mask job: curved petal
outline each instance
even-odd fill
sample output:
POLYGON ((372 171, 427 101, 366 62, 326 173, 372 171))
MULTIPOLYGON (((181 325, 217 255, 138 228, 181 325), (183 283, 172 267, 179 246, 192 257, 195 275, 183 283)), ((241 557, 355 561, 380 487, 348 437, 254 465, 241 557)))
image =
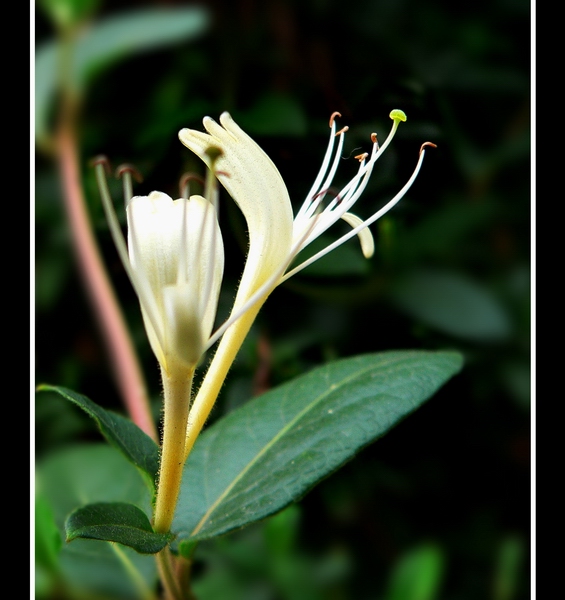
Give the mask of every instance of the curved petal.
POLYGON ((219 172, 219 180, 242 211, 247 222, 249 237, 249 249, 245 267, 237 294, 234 310, 240 306, 289 260, 292 243, 293 215, 289 195, 283 180, 275 165, 267 155, 233 120, 227 112, 220 116, 220 125, 207 116, 203 122, 208 134, 185 128, 179 132, 179 138, 183 144, 198 155, 210 166, 210 162, 205 153, 210 146, 220 147, 222 154, 215 163, 215 167, 219 172))
MULTIPOLYGON (((368 227, 360 229, 357 234, 358 235, 362 251, 365 258, 370 258, 373 256, 375 248, 374 239, 372 234, 368 227)), ((344 220, 354 229, 363 223, 362 219, 352 213, 347 212, 343 214, 341 218, 344 220)))

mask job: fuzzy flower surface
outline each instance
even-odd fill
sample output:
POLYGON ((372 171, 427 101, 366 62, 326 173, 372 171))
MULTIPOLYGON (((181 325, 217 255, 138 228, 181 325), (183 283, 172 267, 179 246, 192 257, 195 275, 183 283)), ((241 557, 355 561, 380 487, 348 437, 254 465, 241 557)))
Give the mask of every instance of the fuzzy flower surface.
POLYGON ((213 328, 224 267, 224 252, 222 238, 215 210, 211 202, 199 195, 174 200, 165 193, 154 191, 148 196, 134 196, 127 205, 128 243, 131 278, 139 298, 144 323, 152 349, 162 367, 167 370, 174 364, 194 367, 203 353, 213 328))

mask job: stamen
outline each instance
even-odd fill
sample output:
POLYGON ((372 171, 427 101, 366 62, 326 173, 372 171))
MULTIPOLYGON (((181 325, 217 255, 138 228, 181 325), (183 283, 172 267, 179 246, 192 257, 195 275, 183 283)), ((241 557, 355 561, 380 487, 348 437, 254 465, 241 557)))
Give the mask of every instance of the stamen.
MULTIPOLYGON (((139 298, 141 303, 144 307, 161 347, 163 342, 161 329, 159 326, 160 321, 157 317, 158 313, 156 309, 152 293, 146 281, 141 278, 137 277, 130 260, 127 246, 111 197, 105 175, 105 171, 108 172, 109 162, 105 156, 100 156, 92 161, 95 171, 99 191, 111 234, 120 258, 131 283, 139 298)), ((135 244, 135 233, 132 227, 130 231, 135 244)))
POLYGON ((127 207, 133 196, 132 175, 138 183, 142 183, 143 179, 139 171, 133 166, 129 164, 124 164, 117 168, 115 177, 123 179, 124 201, 124 205, 127 207))
POLYGON ((111 173, 111 168, 110 163, 108 159, 105 155, 98 155, 90 161, 90 165, 94 167, 99 166, 97 165, 102 165, 105 171, 106 171, 106 175, 110 175, 111 173))
POLYGON ((333 112, 331 116, 330 115, 329 126, 331 129, 334 124, 334 121, 336 117, 341 117, 342 115, 338 111, 334 111, 336 112, 333 112))
MULTIPOLYGON (((329 123, 332 133, 330 133, 328 144, 321 166, 313 184, 298 212, 295 217, 295 221, 304 217, 303 216, 308 210, 311 204, 311 198, 314 197, 319 190, 323 179, 327 171, 333 152, 335 137, 332 132, 335 132, 335 117, 342 115, 336 111, 331 115, 329 123)), ((342 143, 344 138, 340 135, 340 143, 342 143)), ((342 150, 338 150, 339 154, 342 150)))
POLYGON ((129 164, 124 164, 119 166, 116 170, 116 177, 119 178, 126 173, 130 173, 135 179, 139 183, 143 182, 143 178, 141 174, 133 165, 129 164))
POLYGON ((190 188, 189 181, 193 180, 197 181, 201 184, 204 189, 205 183, 204 179, 200 176, 194 173, 185 173, 181 178, 179 182, 179 189, 180 197, 187 199, 190 197, 190 188))
POLYGON ((425 154, 421 152, 414 171, 408 181, 396 195, 386 204, 369 218, 340 238, 306 260, 282 276, 279 283, 282 283, 295 274, 311 264, 343 243, 359 233, 363 229, 369 226, 390 210, 403 197, 413 184, 420 170, 425 154))
POLYGON ((362 162, 370 155, 366 152, 363 153, 358 155, 357 154, 354 158, 360 161, 361 162, 362 162))
POLYGON ((377 139, 377 134, 375 133, 371 133, 371 140, 373 144, 378 144, 377 139))
POLYGON ((433 143, 428 141, 428 142, 423 143, 420 149, 420 154, 423 152, 425 147, 428 147, 437 148, 437 145, 433 143))
POLYGON ((314 213, 319 212, 318 209, 325 196, 328 194, 333 195, 334 198, 328 206, 322 212, 329 210, 335 205, 340 203, 342 199, 339 193, 335 190, 331 188, 327 188, 322 190, 315 195, 312 199, 312 209, 310 212, 309 210, 310 216, 314 213), (320 199, 316 201, 317 197, 320 199))
POLYGON ((336 137, 341 135, 345 133, 349 130, 349 128, 348 126, 344 126, 341 130, 337 131, 335 134, 336 137))

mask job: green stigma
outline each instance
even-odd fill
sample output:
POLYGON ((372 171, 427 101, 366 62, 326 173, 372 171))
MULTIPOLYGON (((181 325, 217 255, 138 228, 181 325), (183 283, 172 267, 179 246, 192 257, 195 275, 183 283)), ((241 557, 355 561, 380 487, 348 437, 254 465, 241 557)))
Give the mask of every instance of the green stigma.
POLYGON ((223 153, 222 149, 216 146, 211 145, 205 150, 205 154, 209 157, 212 164, 214 164, 219 157, 223 155, 223 153))
POLYGON ((404 122, 408 119, 407 118, 406 114, 401 110, 399 109, 395 109, 391 111, 389 115, 392 120, 396 120, 404 122))

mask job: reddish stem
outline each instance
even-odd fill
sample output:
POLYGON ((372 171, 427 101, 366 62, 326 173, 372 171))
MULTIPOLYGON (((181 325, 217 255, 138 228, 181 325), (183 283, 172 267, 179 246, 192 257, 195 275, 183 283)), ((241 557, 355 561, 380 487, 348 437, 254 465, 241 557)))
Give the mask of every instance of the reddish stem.
POLYGON ((86 205, 81 185, 75 123, 72 117, 73 110, 69 106, 60 123, 57 133, 57 153, 62 183, 65 204, 80 272, 109 353, 109 360, 118 387, 132 421, 157 442, 158 438, 155 425, 151 412, 144 381, 125 322, 99 253, 86 209, 86 205))

